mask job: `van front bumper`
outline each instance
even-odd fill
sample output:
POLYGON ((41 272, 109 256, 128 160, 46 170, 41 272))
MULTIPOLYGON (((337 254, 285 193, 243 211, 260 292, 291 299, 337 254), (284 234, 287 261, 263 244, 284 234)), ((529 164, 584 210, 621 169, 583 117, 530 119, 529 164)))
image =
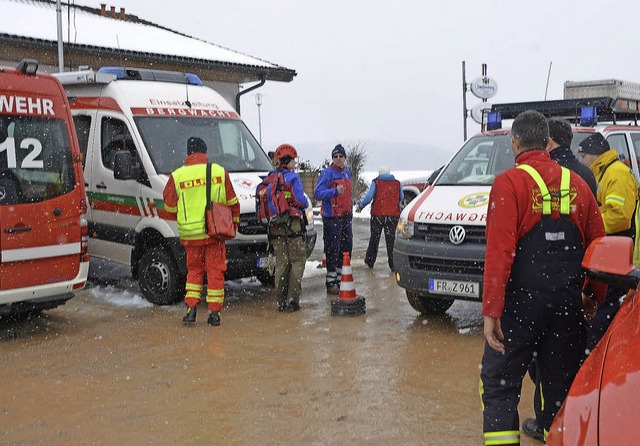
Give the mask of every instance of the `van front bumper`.
POLYGON ((474 282, 479 284, 479 297, 477 298, 463 296, 438 294, 437 297, 480 301, 482 296, 485 244, 470 244, 456 245, 438 242, 430 242, 414 238, 406 239, 396 236, 394 246, 394 267, 398 285, 410 291, 426 296, 434 296, 429 289, 429 279, 436 279, 466 282, 474 282))

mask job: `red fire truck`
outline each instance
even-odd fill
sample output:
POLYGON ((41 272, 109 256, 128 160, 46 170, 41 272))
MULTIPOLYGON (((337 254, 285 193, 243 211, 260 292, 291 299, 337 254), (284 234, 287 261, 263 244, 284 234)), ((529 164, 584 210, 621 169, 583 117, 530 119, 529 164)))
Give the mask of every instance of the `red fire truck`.
POLYGON ((53 308, 72 298, 75 291, 85 287, 88 271, 86 204, 81 155, 66 95, 59 81, 52 76, 38 72, 38 63, 34 60, 23 60, 17 68, 0 68, 0 317, 53 308))

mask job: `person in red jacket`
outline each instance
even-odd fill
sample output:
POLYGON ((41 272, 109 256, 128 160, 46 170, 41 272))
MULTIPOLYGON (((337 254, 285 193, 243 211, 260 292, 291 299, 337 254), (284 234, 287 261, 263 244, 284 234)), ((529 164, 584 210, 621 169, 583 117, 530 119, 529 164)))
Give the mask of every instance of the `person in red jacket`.
POLYGON ((369 268, 373 268, 377 257, 379 243, 382 231, 384 230, 389 269, 394 272, 393 259, 393 248, 395 240, 395 234, 400 214, 400 204, 404 198, 404 194, 400 183, 390 172, 388 168, 381 168, 377 177, 373 180, 367 193, 357 206, 356 211, 358 213, 371 202, 370 238, 368 248, 365 257, 365 263, 369 268))
POLYGON ((595 290, 600 301, 604 299, 606 287, 586 280, 581 264, 585 248, 595 239, 606 234, 596 200, 585 181, 577 174, 552 161, 546 148, 549 132, 546 117, 532 110, 521 113, 512 125, 512 149, 516 157, 516 166, 497 176, 492 187, 488 209, 486 233, 487 245, 486 249, 482 306, 486 342, 482 359, 480 393, 483 410, 485 444, 520 444, 518 405, 523 377, 535 354, 539 363, 544 403, 541 422, 546 437, 552 421, 566 395, 584 356, 586 332, 581 291, 585 284, 595 290))
MULTIPOLYGON (((185 325, 195 324, 196 320, 197 307, 200 302, 205 273, 207 277, 207 288, 206 299, 209 311, 208 324, 212 326, 220 325, 220 311, 224 302, 224 273, 226 269, 226 246, 224 240, 211 237, 207 234, 205 219, 206 195, 206 169, 208 161, 206 144, 200 137, 190 137, 187 143, 187 156, 184 164, 171 174, 163 192, 165 211, 176 215, 181 244, 186 252, 187 274, 185 290, 185 302, 187 306, 187 312, 183 319, 185 325)), ((239 225, 240 207, 228 173, 220 166, 212 162, 211 191, 211 200, 223 203, 231 207, 234 224, 239 225)))

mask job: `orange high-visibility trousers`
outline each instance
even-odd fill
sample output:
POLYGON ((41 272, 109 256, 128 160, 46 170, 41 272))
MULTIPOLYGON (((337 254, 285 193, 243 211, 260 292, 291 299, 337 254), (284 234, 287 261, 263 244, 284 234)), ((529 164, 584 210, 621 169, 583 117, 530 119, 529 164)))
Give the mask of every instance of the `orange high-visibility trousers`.
POLYGON ((224 301, 224 273, 226 270, 226 247, 224 241, 211 239, 208 243, 200 246, 184 245, 186 253, 186 262, 188 271, 185 289, 185 300, 189 306, 196 306, 200 300, 202 291, 205 274, 207 278, 207 289, 206 300, 210 311, 217 312, 222 308, 224 301))

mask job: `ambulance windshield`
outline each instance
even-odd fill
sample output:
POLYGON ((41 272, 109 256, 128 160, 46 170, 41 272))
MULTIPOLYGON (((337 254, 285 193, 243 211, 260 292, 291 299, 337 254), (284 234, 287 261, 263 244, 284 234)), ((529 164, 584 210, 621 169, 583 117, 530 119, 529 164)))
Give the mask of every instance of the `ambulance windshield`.
POLYGON ((440 186, 445 185, 491 185, 496 175, 515 165, 514 157, 511 147, 511 133, 506 133, 491 135, 481 135, 470 138, 445 168, 434 185, 440 186))
POLYGON ((0 132, 2 137, 0 141, 0 205, 40 202, 60 196, 73 190, 75 186, 75 176, 67 127, 63 120, 39 117, 1 115, 0 120, 0 132))
POLYGON ((169 174, 184 163, 187 141, 191 136, 202 138, 207 145, 207 153, 209 161, 218 163, 230 172, 265 172, 273 169, 269 159, 253 136, 241 120, 195 117, 158 117, 140 116, 134 118, 150 157, 158 174, 169 174))

